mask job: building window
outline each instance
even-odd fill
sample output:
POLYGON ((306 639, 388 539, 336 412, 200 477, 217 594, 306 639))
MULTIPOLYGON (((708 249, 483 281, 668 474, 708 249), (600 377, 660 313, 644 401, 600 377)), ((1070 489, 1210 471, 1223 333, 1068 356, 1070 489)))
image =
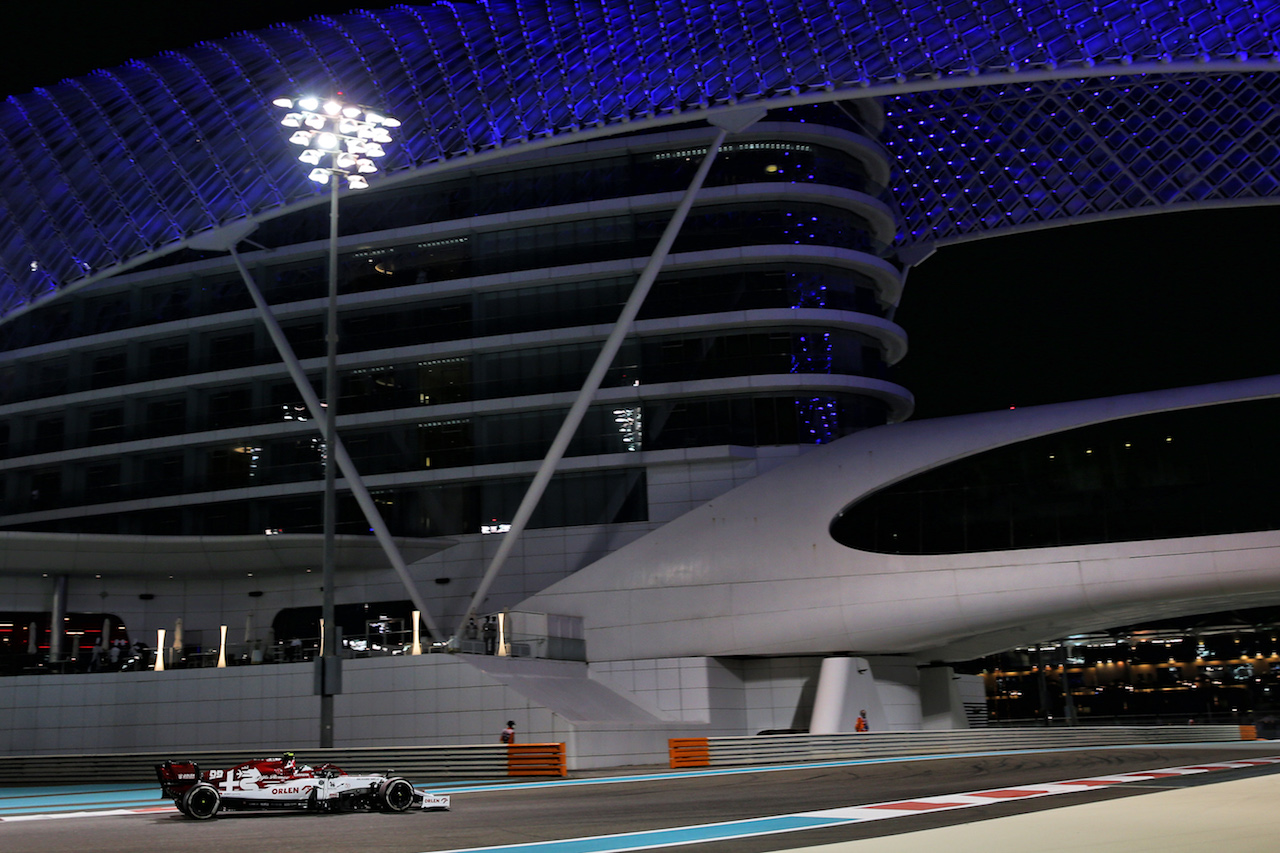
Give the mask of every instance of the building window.
POLYGON ((1280 447, 1275 444, 1272 426, 1280 416, 1280 401, 1265 400, 1142 416, 1059 433, 992 450, 930 470, 867 496, 843 510, 831 523, 832 538, 851 548, 882 553, 927 554, 960 553, 1206 535, 1280 529, 1280 505, 1271 498, 1275 482, 1280 479, 1280 447))

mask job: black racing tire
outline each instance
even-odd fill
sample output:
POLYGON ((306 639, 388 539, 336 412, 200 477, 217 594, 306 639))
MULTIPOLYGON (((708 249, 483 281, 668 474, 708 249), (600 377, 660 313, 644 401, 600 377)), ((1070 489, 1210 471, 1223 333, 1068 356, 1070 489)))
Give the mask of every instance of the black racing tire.
POLYGON ((215 787, 207 783, 202 782, 195 785, 184 794, 178 808, 189 817, 198 820, 207 820, 215 817, 221 807, 221 795, 215 787))
POLYGON ((398 812, 403 812, 407 810, 413 805, 415 794, 413 787, 407 780, 401 777, 392 777, 383 782, 378 789, 377 799, 380 807, 383 811, 398 812))

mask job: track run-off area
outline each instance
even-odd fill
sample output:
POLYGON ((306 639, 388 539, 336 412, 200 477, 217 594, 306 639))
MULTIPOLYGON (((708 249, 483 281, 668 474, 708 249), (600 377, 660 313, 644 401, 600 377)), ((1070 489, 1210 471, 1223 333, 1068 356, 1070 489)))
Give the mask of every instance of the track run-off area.
POLYGON ((0 789, 0 850, 10 853, 58 853, 83 850, 99 853, 202 853, 267 845, 275 853, 435 853, 439 851, 509 851, 513 853, 595 853, 676 847, 682 850, 746 853, 791 849, 921 831, 994 818, 1280 773, 1280 742, 1142 746, 1056 751, 1013 751, 687 771, 646 768, 608 773, 579 773, 567 779, 531 782, 464 783, 414 779, 417 788, 452 795, 452 812, 313 814, 297 812, 226 812, 204 823, 187 819, 159 795, 158 785, 110 784, 0 789))

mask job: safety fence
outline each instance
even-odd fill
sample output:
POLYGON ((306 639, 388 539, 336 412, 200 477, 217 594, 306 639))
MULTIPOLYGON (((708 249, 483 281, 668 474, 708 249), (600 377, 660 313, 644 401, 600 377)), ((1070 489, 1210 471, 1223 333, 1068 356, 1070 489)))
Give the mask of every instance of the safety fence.
MULTIPOLYGON (((330 763, 352 773, 393 773, 416 782, 462 778, 484 778, 568 775, 565 743, 529 743, 508 745, 494 744, 447 746, 298 749, 294 754, 298 764, 317 765, 330 763)), ((167 759, 193 760, 204 769, 227 768, 256 757, 267 757, 269 753, 244 750, 195 751, 176 750, 164 753, 0 756, 0 783, 29 785, 98 782, 153 782, 156 778, 153 766, 167 759)))
POLYGON ((1256 740, 1254 726, 1215 725, 1211 726, 1094 727, 926 731, 834 734, 826 735, 790 734, 743 737, 669 738, 669 760, 671 768, 747 765, 935 754, 946 754, 998 750, 1045 749, 1256 740))

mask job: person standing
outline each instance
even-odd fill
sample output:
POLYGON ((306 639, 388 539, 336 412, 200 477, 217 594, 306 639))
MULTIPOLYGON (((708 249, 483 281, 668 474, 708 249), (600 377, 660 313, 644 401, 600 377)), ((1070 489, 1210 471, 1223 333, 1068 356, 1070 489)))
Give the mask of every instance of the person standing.
POLYGON ((515 743, 515 722, 509 720, 501 733, 500 738, 501 743, 510 745, 515 743))
POLYGON ((855 731, 860 733, 869 731, 869 727, 866 710, 860 710, 859 715, 855 723, 855 731))
POLYGON ((487 616, 482 629, 484 645, 484 653, 487 655, 492 655, 496 653, 497 637, 498 632, 496 620, 494 616, 487 616))

